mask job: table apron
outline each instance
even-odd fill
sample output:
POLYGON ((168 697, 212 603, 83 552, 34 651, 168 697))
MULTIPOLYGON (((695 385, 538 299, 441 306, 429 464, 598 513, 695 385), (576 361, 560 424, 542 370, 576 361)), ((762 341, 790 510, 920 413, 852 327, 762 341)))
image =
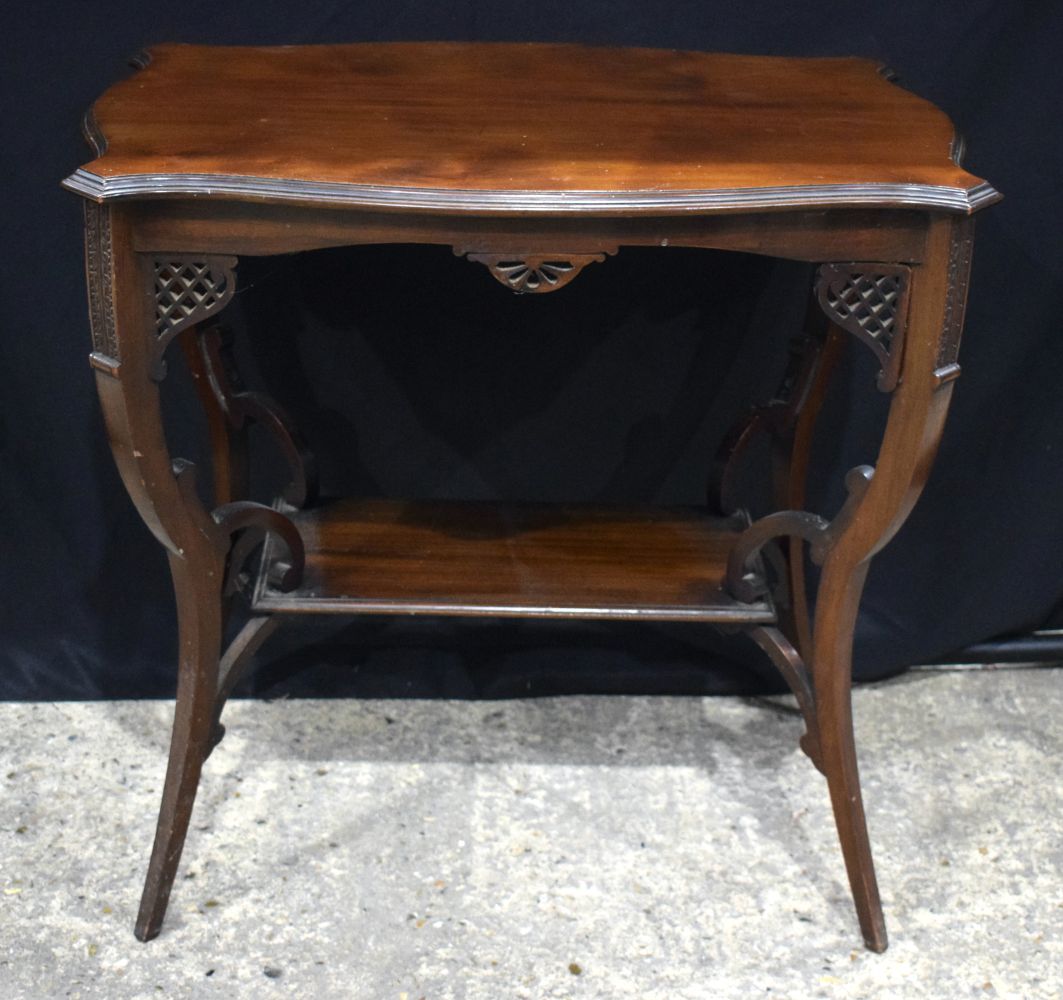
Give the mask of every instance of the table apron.
POLYGON ((133 248, 142 252, 190 252, 258 256, 349 245, 411 243, 455 246, 467 251, 506 253, 581 253, 612 250, 621 245, 721 249, 806 261, 852 260, 918 263, 923 259, 928 224, 934 213, 904 210, 795 210, 757 213, 626 218, 592 217, 458 216, 180 199, 160 200, 120 206, 131 215, 133 248))

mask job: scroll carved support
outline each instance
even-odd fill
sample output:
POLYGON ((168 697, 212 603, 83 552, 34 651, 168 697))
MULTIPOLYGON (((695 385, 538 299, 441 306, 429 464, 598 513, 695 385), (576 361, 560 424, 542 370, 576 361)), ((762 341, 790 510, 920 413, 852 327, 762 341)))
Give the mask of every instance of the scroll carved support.
POLYGON ((832 263, 822 265, 818 272, 815 289, 819 304, 833 323, 855 336, 869 347, 880 362, 881 369, 877 382, 879 390, 890 392, 896 388, 899 380, 908 313, 908 302, 911 274, 908 266, 888 264, 832 263))
POLYGON ((305 550, 302 538, 292 521, 278 510, 253 501, 235 501, 216 508, 207 517, 199 500, 196 484, 196 465, 178 457, 172 461, 172 470, 184 507, 202 522, 202 531, 207 537, 215 559, 226 563, 223 592, 232 593, 236 588, 234 582, 241 572, 246 561, 269 533, 277 535, 284 543, 288 551, 288 561, 276 563, 274 586, 285 592, 295 589, 302 579, 305 563, 305 550))
POLYGON ((569 283, 590 263, 604 261, 607 254, 616 254, 616 248, 596 253, 542 252, 535 254, 516 251, 511 253, 495 253, 475 252, 461 248, 454 248, 455 254, 485 265, 493 277, 503 285, 516 293, 544 293, 558 290, 569 283))
MULTIPOLYGON (((870 485, 874 472, 873 467, 862 465, 850 470, 846 477, 847 499, 832 522, 809 512, 789 510, 773 513, 751 524, 741 535, 730 552, 726 578, 727 589, 739 600, 750 603, 769 591, 768 581, 756 573, 756 556, 780 536, 809 542, 811 558, 821 565, 837 541, 851 524, 870 485)), ((806 730, 799 745, 819 771, 825 773, 814 681, 806 663, 789 638, 776 627, 757 627, 748 634, 768 656, 793 693, 805 723, 806 730)))
POLYGON ((302 579, 305 563, 305 551, 302 539, 291 520, 279 511, 256 502, 248 501, 235 501, 213 510, 212 517, 226 539, 241 534, 229 551, 226 590, 234 589, 233 580, 242 572, 245 561, 264 539, 267 533, 276 534, 288 548, 289 558, 287 562, 278 562, 275 567, 276 578, 274 585, 281 591, 288 592, 296 588, 302 579))
MULTIPOLYGON (((313 454, 284 409, 268 395, 245 389, 236 366, 230 334, 215 325, 195 331, 195 342, 186 346, 194 373, 208 395, 204 400, 225 424, 230 451, 236 443, 230 439, 235 435, 246 435, 248 424, 257 423, 270 433, 287 462, 292 478, 284 493, 285 502, 296 508, 306 507, 316 499, 318 492, 317 464, 313 454)), ((221 464, 227 461, 228 456, 215 455, 215 463, 221 464)), ((239 451, 246 452, 246 440, 241 439, 239 451)), ((230 495, 225 500, 242 499, 237 495, 230 495)))
MULTIPOLYGON (((726 516, 739 509, 738 473, 744 458, 753 442, 764 432, 770 437, 775 453, 786 453, 780 463, 789 466, 795 428, 819 380, 829 377, 830 371, 824 371, 824 331, 809 323, 809 331, 791 341, 788 362, 779 386, 769 402, 755 407, 730 429, 714 456, 708 478, 707 501, 719 515, 726 516)), ((778 493, 788 493, 789 482, 776 484, 778 493)), ((820 327, 826 326, 817 306, 820 327)), ((782 478, 789 480, 791 472, 788 468, 782 478)), ((787 506, 783 499, 779 506, 787 506)))
POLYGON ((753 602, 769 590, 768 582, 756 573, 754 567, 755 556, 769 543, 780 537, 795 537, 803 539, 810 544, 810 554, 814 562, 821 565, 834 543, 851 523, 875 473, 872 466, 862 465, 850 470, 845 479, 848 496, 841 509, 832 521, 804 511, 782 511, 770 514, 754 522, 740 536, 729 554, 726 584, 728 589, 737 599, 747 603, 753 602))
POLYGON ((216 314, 228 304, 235 292, 236 282, 234 270, 237 264, 237 257, 206 255, 191 260, 175 256, 157 257, 154 261, 154 277, 156 312, 156 337, 151 367, 151 377, 160 382, 166 375, 165 351, 172 339, 183 330, 216 314))

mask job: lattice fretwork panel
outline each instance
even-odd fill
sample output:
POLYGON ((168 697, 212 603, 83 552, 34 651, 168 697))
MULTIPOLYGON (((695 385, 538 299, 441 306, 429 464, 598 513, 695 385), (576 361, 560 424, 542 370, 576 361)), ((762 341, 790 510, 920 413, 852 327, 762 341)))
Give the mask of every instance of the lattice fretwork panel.
POLYGON ((837 291, 830 285, 827 290, 827 302, 830 309, 837 314, 840 323, 855 322, 865 333, 879 341, 887 350, 893 338, 895 327, 895 306, 900 290, 900 281, 897 276, 853 273, 849 276, 849 280, 837 291))
POLYGON ((197 321, 217 311, 227 302, 233 291, 232 263, 220 263, 215 258, 201 261, 157 261, 155 266, 156 310, 157 331, 160 335, 197 321))
POLYGON ((832 321, 865 342, 881 361, 882 370, 877 383, 885 391, 892 390, 897 384, 904 330, 906 325, 909 278, 909 269, 901 265, 874 265, 874 271, 866 265, 847 265, 829 264, 820 268, 816 289, 820 305, 832 321))
POLYGON ((182 330, 206 319, 221 310, 233 296, 236 284, 234 270, 238 259, 226 256, 204 256, 197 259, 183 259, 174 257, 156 258, 154 264, 154 274, 157 334, 151 371, 153 379, 160 380, 166 375, 166 365, 163 357, 169 343, 182 330))

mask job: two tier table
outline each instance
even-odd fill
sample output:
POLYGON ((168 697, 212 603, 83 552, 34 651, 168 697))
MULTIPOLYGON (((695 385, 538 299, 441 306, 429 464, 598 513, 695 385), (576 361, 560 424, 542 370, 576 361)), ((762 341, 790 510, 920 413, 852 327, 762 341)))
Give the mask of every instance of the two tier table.
MULTIPOLYGON (((860 926, 868 948, 883 950, 887 940, 861 797, 850 704, 852 634, 870 558, 897 532, 927 481, 955 380, 972 245, 972 213, 999 198, 992 186, 962 170, 954 128, 939 110, 896 85, 881 65, 859 58, 801 59, 536 44, 392 43, 263 48, 161 45, 137 58, 138 72, 106 91, 86 117, 85 131, 98 156, 63 182, 84 200, 93 366, 113 454, 129 494, 170 561, 179 618, 178 688, 168 772, 136 932, 145 941, 160 932, 205 760, 224 732, 220 719, 226 699, 258 648, 280 621, 300 613, 469 615, 671 620, 743 629, 768 653, 795 694, 806 727, 800 745, 827 781, 860 926), (552 294, 627 247, 710 248, 788 258, 814 265, 808 318, 779 391, 728 436, 712 469, 707 502, 686 508, 400 501, 369 497, 319 498, 312 459, 288 417, 269 397, 245 390, 215 319, 237 290, 238 258, 339 246, 398 243, 442 244, 516 294, 552 294), (840 353, 854 340, 874 355, 889 411, 877 458, 846 476, 847 500, 831 518, 805 509, 806 476, 816 417, 840 353), (169 453, 158 397, 177 340, 195 378, 210 428, 214 499, 201 502, 190 463, 169 453), (249 500, 247 429, 254 422, 270 431, 292 468, 292 483, 271 507, 249 500), (755 521, 744 510, 735 469, 758 433, 772 442, 776 510, 755 521), (814 595, 805 575, 806 554, 821 566, 814 595)), ((488 280, 483 294, 506 294, 488 280)))

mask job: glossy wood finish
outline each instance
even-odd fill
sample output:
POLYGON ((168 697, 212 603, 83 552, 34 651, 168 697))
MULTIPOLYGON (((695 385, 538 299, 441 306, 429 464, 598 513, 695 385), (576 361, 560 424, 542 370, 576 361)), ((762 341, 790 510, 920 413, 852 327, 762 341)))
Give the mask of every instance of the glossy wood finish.
MULTIPOLYGON (((186 834, 202 765, 221 733, 224 702, 255 651, 284 616, 300 612, 405 612, 687 619, 742 627, 769 654, 796 694, 808 729, 801 744, 827 780, 857 914, 867 947, 881 952, 887 941, 861 796, 850 704, 852 635, 870 559, 900 528, 929 475, 955 378, 971 254, 971 211, 999 196, 952 161, 953 129, 937 110, 888 82, 865 60, 792 60, 555 46, 389 45, 260 50, 161 46, 147 70, 107 92, 87 126, 100 157, 66 182, 86 199, 86 261, 96 378, 113 454, 130 496, 170 559, 180 624, 177 702, 167 779, 136 932, 144 941, 159 933, 186 834), (604 270, 627 246, 702 247, 767 254, 819 264, 817 312, 779 397, 762 410, 758 425, 771 431, 775 512, 749 526, 699 511, 345 500, 323 507, 301 481, 313 465, 279 409, 243 392, 214 333, 191 331, 232 299, 238 258, 348 244, 429 243, 486 265, 484 295, 562 288, 587 265, 604 270), (858 466, 845 478, 850 497, 836 514, 803 510, 815 419, 845 341, 856 336, 883 364, 878 387, 890 397, 887 427, 874 466, 858 466), (216 468, 213 508, 201 503, 190 464, 169 454, 158 400, 168 342, 177 335, 185 345, 207 411, 216 468), (266 423, 287 455, 305 511, 272 510, 247 502, 246 421, 266 423), (223 651, 224 622, 251 548, 269 535, 250 620, 223 651), (789 587, 770 591, 755 553, 777 535, 787 546, 789 587), (854 289, 890 311, 881 324, 850 311, 854 289), (805 539, 823 570, 814 596, 804 580, 805 539)), ((741 502, 726 464, 717 476, 726 515, 741 502)))
POLYGON ((394 613, 708 621, 722 623, 771 623, 776 619, 769 601, 738 602, 723 586, 728 554, 748 520, 715 518, 696 508, 606 507, 547 504, 500 504, 446 501, 426 502, 347 500, 290 515, 307 547, 307 563, 301 586, 284 595, 268 584, 271 551, 253 601, 256 612, 394 613))
POLYGON ((993 189, 954 163, 955 133, 948 119, 934 106, 888 82, 874 61, 853 58, 803 59, 538 44, 397 43, 265 48, 160 45, 148 50, 145 69, 108 91, 94 106, 91 132, 105 152, 68 180, 68 186, 92 198, 193 193, 209 198, 262 197, 351 206, 470 212, 647 212, 761 209, 804 206, 920 206, 967 212, 995 200, 993 189))

